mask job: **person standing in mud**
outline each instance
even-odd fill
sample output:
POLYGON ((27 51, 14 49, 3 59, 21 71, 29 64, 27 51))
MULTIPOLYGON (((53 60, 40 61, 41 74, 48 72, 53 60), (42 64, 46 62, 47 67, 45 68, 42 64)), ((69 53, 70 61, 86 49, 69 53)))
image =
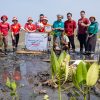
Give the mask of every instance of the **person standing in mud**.
POLYGON ((80 43, 80 53, 83 53, 83 45, 85 48, 85 53, 87 50, 87 43, 86 45, 87 41, 86 42, 87 38, 87 29, 89 25, 89 21, 88 18, 85 17, 85 11, 81 11, 80 13, 81 17, 78 21, 78 39, 80 43))
POLYGON ((52 29, 54 32, 54 40, 53 38, 54 45, 53 43, 54 47, 52 48, 56 49, 57 46, 60 46, 61 35, 64 30, 64 22, 62 22, 63 16, 61 15, 57 15, 57 22, 56 20, 53 24, 53 28, 52 29))
POLYGON ((2 38, 4 45, 5 56, 6 54, 7 56, 7 52, 8 42, 8 33, 10 28, 10 24, 7 22, 8 18, 6 15, 3 15, 1 18, 2 22, 0 22, 0 33, 1 33, 3 37, 2 38))
POLYGON ((18 46, 19 38, 19 34, 21 27, 22 26, 18 23, 18 19, 15 17, 14 16, 12 20, 13 24, 11 26, 11 35, 12 41, 13 51, 16 51, 18 46))
POLYGON ((86 53, 94 54, 95 53, 95 49, 97 37, 98 29, 98 22, 96 22, 96 18, 93 16, 92 15, 89 19, 91 23, 88 28, 87 33, 88 31, 88 35, 87 39, 88 37, 87 42, 87 52, 86 53))
POLYGON ((72 13, 67 13, 67 17, 68 21, 67 19, 64 24, 64 28, 65 32, 68 37, 70 42, 69 42, 69 49, 70 47, 70 43, 71 43, 72 48, 73 52, 75 52, 75 48, 74 37, 74 32, 76 28, 76 23, 73 19, 72 21, 72 13))

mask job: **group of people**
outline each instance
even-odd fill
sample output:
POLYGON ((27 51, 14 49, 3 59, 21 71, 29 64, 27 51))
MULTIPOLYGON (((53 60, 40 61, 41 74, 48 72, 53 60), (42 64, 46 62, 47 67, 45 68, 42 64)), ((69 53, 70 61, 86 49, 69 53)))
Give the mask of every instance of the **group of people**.
POLYGON ((25 23, 24 29, 18 21, 17 17, 13 17, 11 26, 8 22, 7 23, 8 17, 5 15, 4 14, 1 18, 2 23, 1 21, 0 24, 0 41, 2 41, 4 45, 4 53, 7 54, 8 40, 9 30, 11 32, 11 36, 12 40, 13 51, 16 51, 18 46, 19 38, 20 34, 20 30, 23 30, 28 33, 40 32, 44 32, 48 33, 48 37, 50 32, 45 30, 46 25, 47 26, 51 26, 52 25, 48 24, 48 20, 47 17, 42 14, 40 14, 40 18, 38 22, 34 24, 33 25, 33 21, 32 17, 29 17, 26 24, 25 23))
POLYGON ((95 17, 93 16, 92 15, 89 19, 85 17, 85 11, 81 11, 80 14, 81 18, 78 21, 78 25, 75 20, 72 19, 72 13, 67 13, 67 20, 64 22, 62 22, 63 16, 59 15, 57 17, 57 21, 54 22, 53 27, 54 33, 55 31, 54 38, 54 47, 56 50, 56 46, 58 50, 59 43, 56 42, 59 40, 60 40, 61 48, 65 50, 70 50, 70 44, 72 47, 72 51, 75 52, 75 41, 74 43, 75 31, 77 27, 77 33, 76 35, 79 41, 80 45, 80 53, 83 53, 83 49, 85 48, 85 54, 88 54, 95 53, 96 42, 97 38, 98 28, 98 22, 97 22, 95 17))
POLYGON ((16 17, 13 17, 12 22, 13 22, 11 26, 8 22, 7 23, 8 17, 5 15, 4 14, 1 18, 0 27, 0 36, 2 36, 2 42, 3 40, 5 54, 7 54, 8 40, 8 35, 9 31, 11 31, 11 35, 12 41, 13 51, 16 51, 18 46, 19 38, 20 34, 19 34, 21 29, 23 29, 25 32, 30 33, 38 32, 47 33, 48 35, 48 41, 51 41, 50 34, 52 30, 54 34, 53 39, 53 48, 55 51, 58 47, 64 50, 70 50, 70 44, 74 53, 75 51, 75 44, 74 40, 75 34, 74 34, 77 27, 77 35, 80 45, 80 51, 82 54, 83 50, 83 45, 85 49, 86 54, 87 53, 94 53, 95 51, 96 42, 98 30, 98 23, 96 22, 96 18, 93 16, 92 15, 89 19, 85 17, 85 11, 81 11, 80 13, 81 17, 78 21, 78 26, 76 22, 76 21, 72 19, 72 13, 67 13, 67 20, 64 22, 62 21, 63 17, 62 15, 57 15, 57 19, 53 24, 53 25, 48 24, 48 19, 44 14, 40 14, 39 19, 39 21, 34 24, 33 25, 33 21, 32 17, 29 17, 26 24, 25 23, 24 29, 21 25, 16 17), (49 27, 48 29, 46 28, 49 27))

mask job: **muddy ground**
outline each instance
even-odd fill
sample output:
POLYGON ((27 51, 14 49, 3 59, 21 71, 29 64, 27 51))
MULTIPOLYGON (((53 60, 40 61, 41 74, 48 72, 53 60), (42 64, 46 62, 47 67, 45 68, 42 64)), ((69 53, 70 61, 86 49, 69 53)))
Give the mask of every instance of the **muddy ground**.
MULTIPOLYGON (((49 54, 37 55, 37 56, 26 54, 27 55, 13 53, 10 51, 6 57, 4 54, 0 54, 1 58, 0 56, 0 100, 12 100, 12 99, 9 94, 11 90, 5 86, 5 82, 8 76, 11 79, 16 80, 17 84, 17 90, 20 100, 43 100, 43 98, 45 94, 45 92, 48 96, 49 94, 50 100, 58 100, 58 93, 57 89, 53 89, 53 88, 47 86, 43 86, 42 83, 43 82, 51 78, 50 69, 50 64, 46 62, 43 62, 43 59, 48 59, 50 55, 49 54)), ((75 54, 71 54, 71 58, 74 59, 82 59, 86 56, 81 55, 77 53, 75 54)), ((62 100, 68 100, 68 96, 66 91, 62 92, 62 100)), ((92 94, 91 97, 92 99, 90 100, 100 100, 100 97, 97 95, 92 94)), ((95 56, 89 57, 87 55, 86 59, 98 59, 96 54, 95 56)), ((78 100, 82 100, 81 98, 78 100)))
MULTIPOLYGON (((43 59, 49 59, 50 55, 51 54, 36 55, 38 56, 26 54, 17 54, 12 52, 11 43, 11 39, 9 34, 9 49, 10 49, 7 56, 3 55, 5 54, 0 53, 0 100, 12 100, 11 96, 10 95, 11 90, 7 87, 6 88, 5 82, 8 76, 11 80, 16 80, 17 85, 17 89, 18 95, 20 100, 43 100, 43 98, 45 94, 45 92, 48 96, 49 94, 50 100, 58 100, 58 90, 47 86, 43 86, 42 83, 43 82, 51 78, 50 63, 44 62, 43 63, 43 59)), ((71 59, 93 59, 98 60, 99 43, 97 43, 97 47, 96 54, 91 56, 86 56, 79 54, 79 52, 74 53, 76 54, 71 54, 71 59)), ((24 47, 24 33, 22 33, 20 39, 19 49, 25 48, 24 47)), ((100 100, 100 96, 93 93, 91 95, 91 100, 100 100)), ((62 91, 62 100, 68 100, 68 94, 65 90, 63 93, 62 91)), ((76 45, 76 51, 79 51, 79 49, 77 49, 79 46, 77 39, 75 39, 76 45)), ((97 92, 100 92, 100 84, 97 84, 97 92)), ((81 97, 77 100, 82 100, 81 97)), ((67 87, 70 85, 68 84, 66 87, 67 87)))

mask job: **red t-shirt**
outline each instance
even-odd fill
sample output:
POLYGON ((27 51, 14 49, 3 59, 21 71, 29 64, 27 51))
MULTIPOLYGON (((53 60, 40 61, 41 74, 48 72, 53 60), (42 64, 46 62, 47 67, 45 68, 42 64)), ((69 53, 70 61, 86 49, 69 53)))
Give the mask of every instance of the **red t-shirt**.
POLYGON ((18 22, 17 24, 12 24, 11 26, 11 30, 14 34, 18 34, 21 28, 21 26, 18 22))
POLYGON ((0 25, 0 32, 3 33, 4 36, 7 36, 8 34, 8 32, 10 28, 10 24, 6 22, 6 23, 1 22, 0 25))
POLYGON ((85 34, 87 30, 87 27, 82 26, 81 23, 83 23, 87 25, 88 23, 89 25, 89 20, 86 18, 82 18, 78 20, 78 34, 85 34))
POLYGON ((26 28, 31 31, 35 31, 36 29, 36 28, 35 24, 32 24, 26 23, 24 28, 26 29, 26 28))
POLYGON ((42 22, 38 22, 37 24, 36 22, 37 30, 40 32, 45 32, 45 28, 43 23, 42 22))
POLYGON ((64 26, 65 32, 67 35, 68 36, 72 36, 74 33, 75 28, 76 30, 76 22, 73 20, 69 21, 68 19, 66 22, 65 20, 64 26))
POLYGON ((45 27, 42 27, 42 28, 37 31, 41 32, 45 32, 45 27))

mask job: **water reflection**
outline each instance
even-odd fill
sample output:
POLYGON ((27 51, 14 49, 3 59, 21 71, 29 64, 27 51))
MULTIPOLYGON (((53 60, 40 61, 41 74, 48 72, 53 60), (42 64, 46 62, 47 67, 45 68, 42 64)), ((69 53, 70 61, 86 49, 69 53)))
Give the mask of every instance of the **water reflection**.
POLYGON ((18 81, 22 79, 21 76, 21 74, 20 67, 16 67, 14 71, 12 72, 8 70, 7 71, 6 67, 2 73, 2 79, 4 83, 7 81, 7 77, 12 80, 12 79, 16 81, 18 81))
POLYGON ((7 77, 11 78, 10 77, 9 70, 8 72, 6 68, 5 68, 2 74, 2 78, 3 82, 6 82, 7 81, 7 77))
POLYGON ((13 79, 17 81, 20 81, 22 79, 21 74, 20 67, 16 67, 18 68, 15 68, 13 75, 13 79))
MULTIPOLYGON (((35 91, 37 93, 38 93, 37 91, 40 91, 42 89, 46 89, 48 94, 49 95, 51 99, 49 100, 57 100, 59 99, 54 97, 58 97, 58 95, 57 91, 54 91, 50 88, 46 87, 42 87, 41 84, 41 78, 43 77, 42 81, 43 80, 46 80, 44 79, 49 77, 48 76, 46 72, 44 74, 44 71, 49 71, 50 67, 49 63, 43 62, 42 59, 47 58, 43 56, 36 56, 36 57, 32 55, 19 55, 15 56, 11 55, 11 56, 6 57, 6 61, 4 58, 0 58, 0 63, 1 69, 4 69, 0 71, 0 75, 2 76, 3 82, 6 82, 8 76, 11 80, 12 79, 18 82, 19 83, 18 86, 18 90, 20 91, 18 91, 21 96, 21 99, 19 100, 41 100, 41 95, 40 95, 36 97, 38 99, 29 99, 30 93, 33 95, 33 91, 35 91), (43 72, 43 74, 41 73, 38 72, 43 72), (5 64, 4 65, 4 66, 1 65, 5 64), (10 61, 7 61, 8 60, 10 61)), ((81 54, 77 53, 75 54, 71 54, 71 59, 75 60, 78 59, 84 59, 82 58, 89 59, 93 59, 97 60, 97 55, 91 56, 79 55, 81 54)), ((63 100, 67 100, 67 99, 63 97, 65 96, 61 96, 65 99, 61 99, 63 100)), ((94 100, 98 100, 100 99, 96 99, 94 100)), ((48 59, 49 57, 49 56, 47 57, 48 59)), ((97 97, 95 96, 94 96, 95 98, 97 97)))

